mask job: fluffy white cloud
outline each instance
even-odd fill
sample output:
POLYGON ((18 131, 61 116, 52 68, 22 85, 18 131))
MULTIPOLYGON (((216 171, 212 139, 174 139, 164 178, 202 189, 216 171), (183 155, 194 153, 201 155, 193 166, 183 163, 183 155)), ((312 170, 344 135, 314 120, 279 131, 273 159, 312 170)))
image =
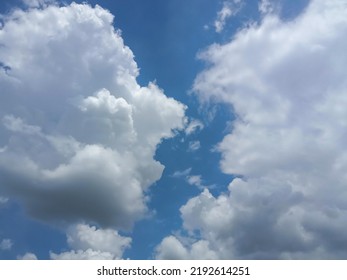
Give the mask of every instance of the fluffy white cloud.
MULTIPOLYGON (((178 238, 174 236, 169 236, 164 238, 161 244, 156 248, 155 255, 156 259, 162 259, 167 260, 174 259, 172 260, 179 259, 216 259, 217 257, 214 251, 210 250, 208 246, 208 242, 204 240, 197 241, 188 249, 184 246, 178 238)), ((189 244, 186 245, 189 246, 189 244)))
MULTIPOLYGON (((346 184, 347 152, 346 140, 347 130, 347 84, 345 76, 347 61, 347 32, 347 1, 337 0, 331 1, 313 0, 302 14, 290 22, 285 22, 273 15, 266 15, 260 24, 241 30, 228 44, 211 46, 202 56, 211 65, 196 78, 194 88, 202 102, 215 101, 231 104, 236 116, 231 133, 217 146, 222 155, 221 168, 227 174, 237 174, 241 177, 232 181, 227 192, 215 197, 206 190, 196 197, 191 199, 181 209, 185 229, 193 235, 196 231, 219 258, 346 258, 347 239, 344 226, 347 221, 347 193, 346 184)), ((187 245, 180 243, 189 253, 194 242, 187 245)))
POLYGON ((156 258, 159 259, 168 259, 166 260, 175 259, 188 259, 188 252, 187 250, 176 237, 172 236, 169 236, 164 238, 160 245, 156 248, 156 258))
POLYGON ((20 260, 37 260, 37 256, 34 254, 29 252, 27 253, 26 253, 22 256, 18 256, 17 259, 20 260))
POLYGON ((10 239, 3 239, 0 243, 0 250, 10 250, 12 248, 13 244, 12 240, 10 239))
POLYGON ((184 114, 185 106, 171 98, 166 97, 160 88, 151 82, 147 87, 140 87, 136 81, 138 70, 131 51, 123 42, 120 34, 113 26, 113 15, 99 6, 92 7, 86 4, 73 4, 66 6, 48 5, 50 1, 25 1, 31 8, 24 11, 18 9, 3 17, 4 24, 0 31, 0 156, 0 195, 19 198, 32 216, 45 220, 69 222, 90 221, 100 225, 127 229, 146 213, 146 189, 161 176, 164 167, 153 158, 158 144, 165 138, 172 137, 175 129, 184 129, 184 114))
POLYGON ((192 176, 187 176, 187 182, 192 185, 201 186, 202 182, 201 175, 190 175, 192 176))
POLYGON ((131 238, 120 236, 116 230, 108 229, 98 229, 94 226, 90 226, 85 224, 78 224, 69 228, 67 235, 67 241, 72 250, 67 252, 64 252, 60 254, 50 253, 51 259, 78 259, 82 260, 87 259, 92 259, 96 260, 101 259, 119 259, 122 257, 124 250, 130 246, 131 238))

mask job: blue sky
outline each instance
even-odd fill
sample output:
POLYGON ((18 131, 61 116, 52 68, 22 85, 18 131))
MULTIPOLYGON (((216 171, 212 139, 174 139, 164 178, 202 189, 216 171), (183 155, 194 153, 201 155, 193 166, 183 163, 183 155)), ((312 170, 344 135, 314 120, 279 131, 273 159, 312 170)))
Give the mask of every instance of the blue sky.
POLYGON ((116 258, 145 259, 294 259, 346 258, 347 241, 343 225, 347 220, 347 195, 344 177, 347 165, 344 138, 346 134, 345 111, 347 86, 344 77, 347 21, 344 16, 347 6, 343 0, 326 1, 252 0, 191 0, 184 3, 175 0, 60 2, 37 0, 5 1, 1 2, 0 59, 1 104, 0 109, 0 259, 112 259, 116 258))

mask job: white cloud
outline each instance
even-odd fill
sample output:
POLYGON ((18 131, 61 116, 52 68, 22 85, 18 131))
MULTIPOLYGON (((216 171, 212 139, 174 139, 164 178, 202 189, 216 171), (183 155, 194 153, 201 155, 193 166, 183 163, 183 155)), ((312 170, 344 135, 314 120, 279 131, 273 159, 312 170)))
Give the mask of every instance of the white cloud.
POLYGON ((188 259, 188 252, 187 250, 176 237, 172 236, 169 236, 164 238, 162 242, 156 249, 156 258, 159 259, 168 259, 166 260, 175 259, 188 259))
POLYGON ((218 33, 222 32, 228 19, 233 16, 234 16, 240 11, 242 2, 240 1, 242 0, 228 0, 223 2, 223 5, 221 10, 217 13, 217 17, 214 23, 215 31, 218 33))
POLYGON ((47 6, 55 3, 57 1, 53 0, 22 0, 22 1, 26 6, 30 8, 34 8, 47 7, 47 6))
POLYGON ((195 119, 192 119, 189 123, 187 127, 186 126, 185 131, 186 135, 190 135, 198 131, 201 131, 204 127, 203 123, 199 120, 195 119))
POLYGON ((22 256, 18 256, 17 259, 20 260, 37 260, 37 256, 35 254, 28 252, 26 253, 22 256))
POLYGON ((3 239, 0 243, 0 250, 10 250, 12 248, 13 244, 12 240, 10 239, 3 239))
POLYGON ((274 4, 269 0, 260 0, 258 3, 258 8, 260 13, 264 15, 267 14, 274 12, 274 4))
POLYGON ((189 168, 182 171, 176 171, 172 176, 172 177, 177 178, 184 178, 187 183, 193 186, 195 186, 202 190, 206 188, 212 188, 216 186, 214 185, 205 185, 203 182, 202 176, 200 175, 192 175, 191 172, 192 168, 189 168))
POLYGON ((138 69, 132 52, 124 43, 119 32, 113 28, 113 15, 99 6, 92 7, 86 4, 75 4, 60 7, 48 5, 46 1, 26 1, 32 8, 25 11, 17 9, 4 17, 4 25, 0 31, 0 62, 7 67, 6 71, 0 67, 0 83, 3 93, 0 98, 0 153, 0 190, 2 195, 19 198, 32 216, 47 221, 59 221, 71 223, 86 221, 109 227, 129 229, 135 221, 144 216, 147 212, 145 190, 160 177, 164 167, 153 158, 158 144, 165 138, 174 136, 174 130, 184 128, 184 116, 185 106, 171 98, 166 97, 161 89, 153 83, 141 88, 137 83, 138 69), (46 3, 37 9, 35 3, 46 3))
POLYGON ((201 177, 201 175, 194 175, 190 176, 187 176, 187 182, 192 185, 201 186, 202 182, 201 177))
POLYGON ((194 152, 195 151, 199 149, 200 149, 201 146, 200 141, 196 140, 197 141, 190 141, 189 144, 188 151, 194 152))
POLYGON ((191 173, 192 168, 188 168, 182 171, 177 171, 172 174, 172 177, 178 178, 183 177, 185 177, 191 173))
POLYGON ((188 175, 187 177, 186 175, 186 180, 190 185, 195 186, 202 190, 207 189, 209 189, 215 187, 215 185, 205 185, 204 183, 201 175, 188 175))
POLYGON ((113 259, 113 255, 111 253, 107 252, 95 251, 91 249, 88 249, 84 251, 82 250, 76 250, 78 251, 72 250, 73 251, 64 252, 60 254, 50 253, 50 258, 54 260, 111 260, 113 259))
POLYGON ((94 226, 90 226, 85 224, 78 224, 78 225, 70 227, 67 234, 67 241, 72 250, 70 251, 57 254, 51 252, 50 255, 51 259, 92 259, 96 260, 113 259, 118 259, 122 258, 124 250, 130 246, 131 238, 121 236, 116 230, 108 229, 98 229, 94 226))
POLYGON ((172 260, 183 259, 216 259, 217 257, 215 253, 209 249, 207 241, 202 240, 195 242, 188 250, 177 237, 170 235, 172 236, 165 237, 159 246, 155 249, 155 259, 162 259, 166 260, 170 259, 172 260))
MULTIPOLYGON (((222 155, 221 167, 225 173, 242 175, 241 179, 234 179, 226 192, 215 197, 205 189, 199 196, 190 199, 181 209, 184 228, 192 235, 197 232, 219 258, 263 259, 290 258, 311 259, 334 258, 346 258, 347 239, 344 226, 347 221, 347 194, 346 185, 347 151, 346 147, 347 123, 347 84, 345 76, 347 61, 346 51, 347 47, 347 6, 345 1, 336 0, 332 1, 316 0, 310 3, 304 13, 291 22, 283 22, 274 15, 265 15, 261 24, 252 26, 240 31, 231 42, 224 45, 212 45, 202 56, 211 65, 197 77, 194 88, 200 99, 205 102, 213 100, 230 104, 237 117, 233 124, 233 131, 223 139, 218 148, 222 155)), ((185 244, 181 242, 188 254, 195 242, 185 244)))

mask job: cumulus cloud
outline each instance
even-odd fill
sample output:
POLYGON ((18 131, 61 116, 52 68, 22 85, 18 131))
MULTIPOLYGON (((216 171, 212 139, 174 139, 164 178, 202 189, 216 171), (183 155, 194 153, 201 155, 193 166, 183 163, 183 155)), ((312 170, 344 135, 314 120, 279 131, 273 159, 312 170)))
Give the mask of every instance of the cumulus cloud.
MULTIPOLYGON (((265 15, 260 24, 249 27, 237 33, 231 42, 223 45, 214 44, 201 56, 211 65, 196 77, 194 88, 202 102, 221 102, 230 104, 236 116, 231 133, 217 146, 222 155, 221 168, 226 173, 241 176, 231 182, 226 192, 214 197, 207 189, 180 208, 184 227, 192 237, 197 232, 218 258, 264 259, 291 258, 309 259, 334 258, 346 258, 347 239, 344 226, 347 221, 347 200, 346 179, 347 157, 346 141, 347 129, 347 84, 345 76, 347 61, 347 39, 347 6, 345 1, 312 0, 306 10, 293 21, 284 22, 274 14, 265 15)), ((160 246, 160 255, 171 246, 164 240, 160 246)), ((187 244, 180 242, 188 254, 195 242, 187 244)))
POLYGON ((157 146, 163 139, 174 136, 176 129, 183 129, 185 106, 171 98, 166 97, 161 89, 152 82, 146 87, 139 86, 136 81, 139 72, 132 52, 124 43, 120 34, 113 26, 113 15, 99 6, 92 7, 86 4, 73 3, 67 6, 48 5, 49 1, 25 1, 31 8, 27 10, 18 9, 3 17, 3 26, 0 31, 0 83, 1 87, 0 106, 0 194, 7 197, 14 197, 20 200, 32 216, 47 221, 59 221, 71 223, 89 221, 102 226, 128 229, 147 212, 145 190, 160 177, 164 167, 153 158, 157 146))
POLYGON ((10 239, 3 239, 0 243, 0 250, 10 250, 12 248, 13 244, 12 240, 10 239))
POLYGON ((216 259, 217 255, 213 251, 208 248, 208 244, 205 240, 201 240, 196 242, 188 249, 185 247, 177 237, 170 235, 172 236, 165 237, 160 245, 155 250, 155 254, 156 259, 172 260, 179 259, 216 259))
POLYGON ((110 229, 98 229, 94 226, 90 226, 85 224, 78 224, 70 227, 67 233, 67 241, 72 250, 58 254, 51 252, 50 255, 51 259, 64 259, 68 260, 75 259, 83 260, 88 259, 98 260, 115 259, 119 259, 122 257, 124 250, 130 246, 131 238, 121 236, 116 230, 110 229))
POLYGON ((227 0, 229 1, 224 1, 221 10, 217 12, 217 17, 214 23, 215 31, 218 33, 222 32, 228 19, 233 16, 234 16, 240 11, 242 2, 241 0, 227 0))
POLYGON ((29 252, 27 253, 23 254, 25 255, 19 256, 16 258, 19 260, 37 260, 37 256, 34 254, 29 252))

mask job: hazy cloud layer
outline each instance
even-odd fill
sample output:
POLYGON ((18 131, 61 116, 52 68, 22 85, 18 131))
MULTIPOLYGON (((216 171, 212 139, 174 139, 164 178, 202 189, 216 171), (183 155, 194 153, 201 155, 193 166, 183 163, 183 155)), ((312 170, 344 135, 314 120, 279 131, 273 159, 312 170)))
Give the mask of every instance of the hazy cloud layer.
POLYGON ((201 237, 200 241, 185 243, 171 237, 164 239, 157 252, 157 257, 194 258, 193 250, 196 242, 207 242, 206 248, 213 251, 211 258, 301 258, 346 258, 347 238, 345 228, 347 220, 347 190, 346 186, 347 154, 346 138, 347 134, 347 82, 346 77, 347 53, 347 2, 340 0, 329 1, 313 0, 301 16, 290 22, 284 22, 272 14, 265 15, 261 23, 242 30, 226 45, 213 45, 200 56, 210 64, 197 78, 193 87, 202 102, 223 102, 229 104, 237 117, 233 124, 233 131, 217 146, 222 155, 221 168, 225 173, 240 175, 240 179, 235 179, 229 186, 227 192, 215 197, 206 189, 200 195, 191 199, 181 209, 185 229, 194 237, 197 231, 201 237), (181 244, 182 248, 178 252, 171 246, 175 242, 181 244))
POLYGON ((0 206, 6 204, 8 202, 8 198, 6 197, 1 197, 0 195, 0 206))
POLYGON ((146 198, 144 193, 151 184, 160 178, 164 167, 153 158, 157 146, 163 138, 172 137, 175 129, 183 129, 185 107, 173 99, 166 97, 161 89, 155 84, 150 84, 146 87, 140 87, 136 81, 138 70, 131 51, 123 42, 120 32, 113 28, 113 15, 99 6, 92 7, 86 4, 75 4, 61 7, 47 4, 47 1, 26 1, 32 8, 24 11, 18 9, 3 17, 3 26, 0 31, 0 195, 18 198, 30 214, 43 220, 68 222, 93 221, 102 226, 112 226, 118 228, 128 228, 146 213, 146 198))
POLYGON ((10 250, 12 248, 13 244, 12 240, 10 239, 6 239, 8 238, 1 240, 0 245, 0 250, 10 250))

